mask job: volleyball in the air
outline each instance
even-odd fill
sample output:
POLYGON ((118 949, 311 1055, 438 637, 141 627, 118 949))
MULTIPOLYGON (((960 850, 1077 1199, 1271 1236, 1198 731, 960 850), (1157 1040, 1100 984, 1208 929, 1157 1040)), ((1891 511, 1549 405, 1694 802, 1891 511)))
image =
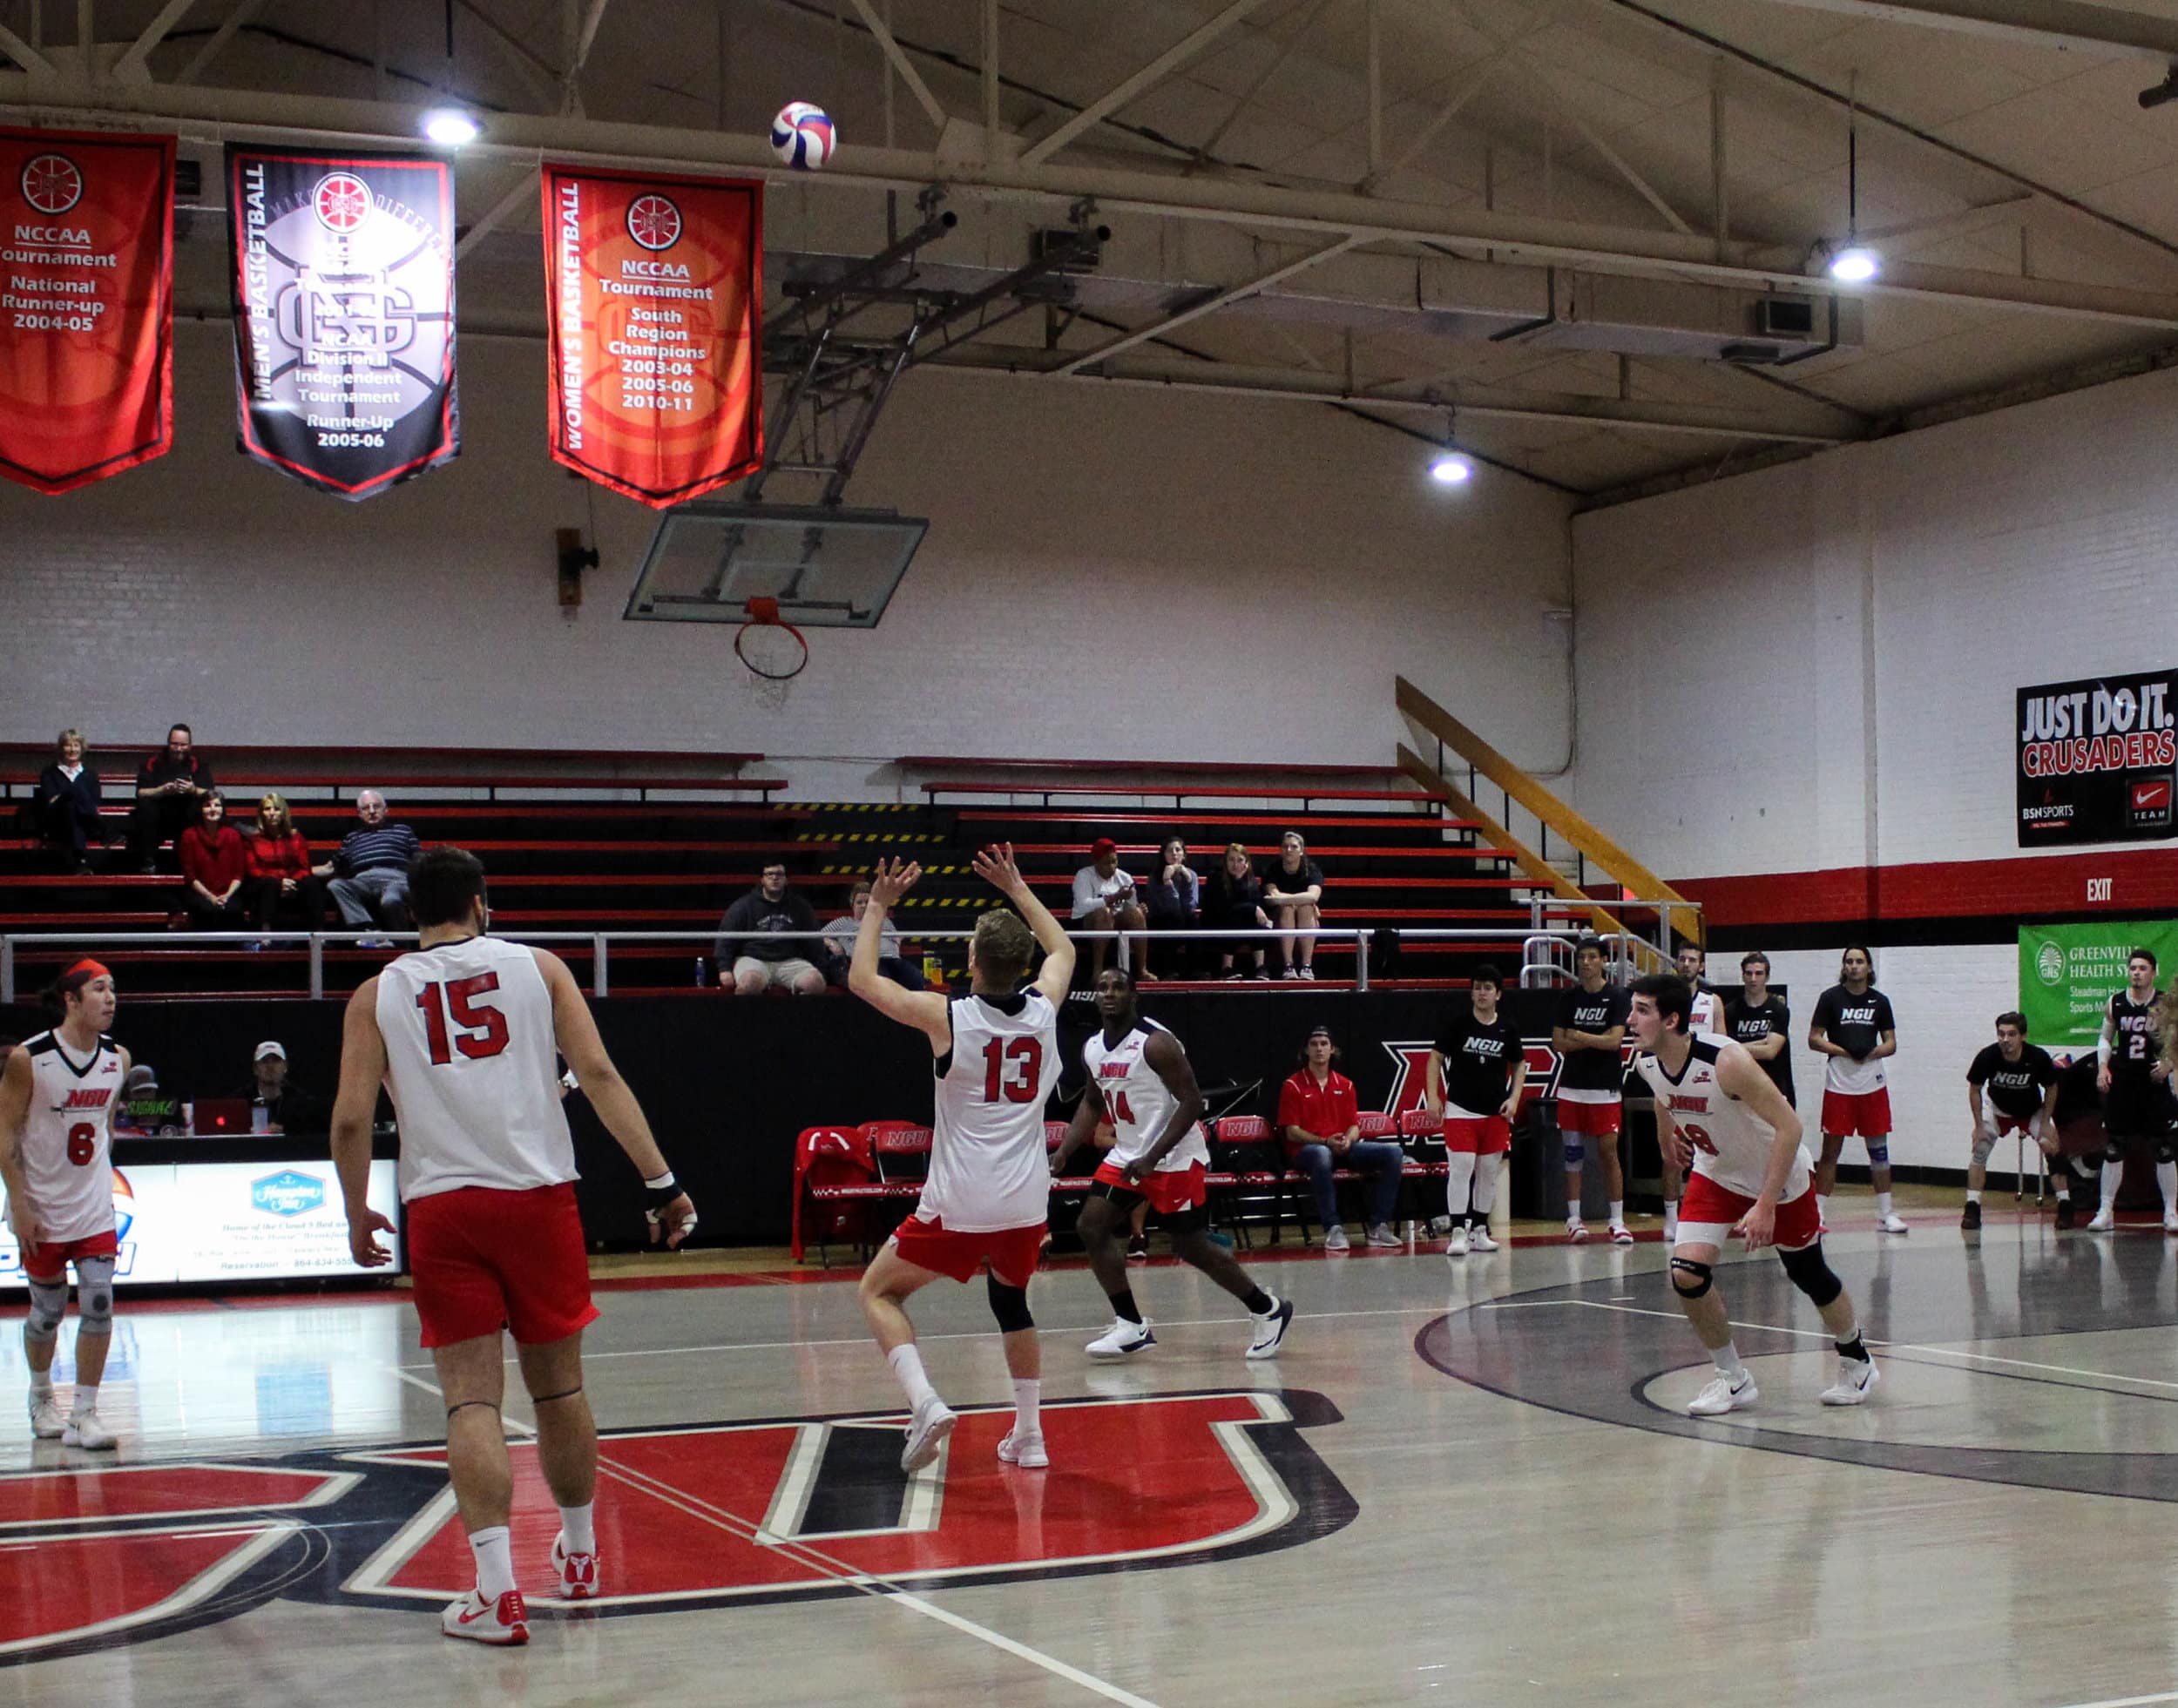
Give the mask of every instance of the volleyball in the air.
POLYGON ((771 124, 770 140, 774 152, 783 163, 798 169, 813 170, 825 165, 836 145, 834 122, 824 111, 811 103, 792 102, 781 109, 771 124))

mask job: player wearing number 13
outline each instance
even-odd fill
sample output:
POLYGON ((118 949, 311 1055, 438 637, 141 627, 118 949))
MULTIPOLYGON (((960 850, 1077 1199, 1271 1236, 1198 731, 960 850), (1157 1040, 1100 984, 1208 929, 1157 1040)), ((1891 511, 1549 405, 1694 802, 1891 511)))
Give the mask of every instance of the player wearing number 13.
POLYGON ((633 1095, 614 1068, 572 975, 553 955, 490 937, 483 866, 466 850, 440 846, 416 855, 407 875, 420 946, 359 987, 347 1010, 331 1149, 343 1189, 352 1256, 366 1268, 391 1260, 375 1236, 392 1225, 368 1204, 372 1114, 382 1082, 391 1094, 400 1129, 399 1178, 423 1345, 430 1349, 447 1408, 449 1475, 477 1566, 477 1588, 443 1610, 445 1634, 501 1645, 527 1642, 526 1612, 514 1578, 510 1530, 511 1478, 500 1411, 504 1383, 502 1327, 511 1329, 537 1421, 538 1462, 560 1512, 551 1561, 563 1598, 590 1599, 600 1592, 593 1515, 597 1434, 582 1382, 581 1331, 593 1319, 585 1246, 572 1185, 577 1173, 555 1057, 564 1054, 601 1121, 643 1174, 653 1239, 677 1246, 696 1224, 695 1210, 675 1184, 633 1095))
POLYGON ((910 1474, 934 1461, 957 1421, 927 1378, 903 1300, 942 1275, 965 1283, 987 1265, 989 1302, 999 1328, 1016 1402, 1015 1425, 997 1448, 1002 1462, 1034 1469, 1050 1462, 1040 1425, 1040 1349, 1026 1298, 1045 1231, 1049 1198, 1044 1108, 1059 1069, 1056 1006, 1070 987, 1076 951, 1052 915, 1028 888, 1008 844, 983 849, 972 861, 976 873, 1000 890, 1019 913, 994 909, 978 918, 968 955, 971 995, 957 1000, 934 991, 910 992, 878 972, 885 919, 921 875, 917 864, 880 861, 856 938, 849 979, 850 991, 895 1020, 924 1033, 936 1062, 935 1129, 930 1170, 917 1206, 873 1259, 860 1282, 860 1302, 874 1338, 901 1384, 911 1410, 901 1464, 910 1474), (1023 988, 1036 946, 1045 956, 1037 980, 1023 988))
POLYGON ((1640 978, 1633 985, 1630 1024, 1639 1050, 1634 1064, 1654 1096, 1660 1148, 1681 1170, 1689 1169, 1669 1275, 1685 1314, 1713 1360, 1718 1374, 1688 1406, 1694 1416, 1717 1416, 1752 1405, 1757 1397, 1755 1382, 1734 1347, 1727 1309, 1715 1286, 1714 1268, 1729 1236, 1737 1232, 1750 1252, 1774 1245, 1788 1277, 1816 1306, 1839 1354, 1837 1381, 1820 1395, 1825 1406, 1858 1406, 1873 1392, 1877 1374, 1862 1340, 1852 1300, 1822 1255, 1822 1219, 1797 1115, 1743 1046, 1719 1036, 1688 1036, 1693 994, 1688 983, 1673 974, 1640 978))

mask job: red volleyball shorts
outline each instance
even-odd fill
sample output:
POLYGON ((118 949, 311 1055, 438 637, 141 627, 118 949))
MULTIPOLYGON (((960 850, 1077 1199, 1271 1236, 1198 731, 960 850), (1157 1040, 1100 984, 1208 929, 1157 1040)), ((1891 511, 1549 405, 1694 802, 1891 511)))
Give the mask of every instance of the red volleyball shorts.
POLYGON ((1485 1155, 1508 1152, 1512 1141, 1511 1124, 1501 1117, 1446 1117, 1443 1136, 1447 1151, 1485 1155))
POLYGON ((20 1261, 24 1275, 43 1282, 57 1276, 64 1279, 66 1266, 80 1258, 113 1258, 118 1254, 118 1230, 112 1229, 69 1241, 43 1243, 23 1250, 20 1261))
POLYGON ((1183 1169, 1151 1171, 1138 1183, 1128 1183, 1123 1170, 1106 1161, 1097 1169, 1094 1180, 1147 1199, 1153 1209, 1161 1215, 1178 1213, 1201 1206, 1207 1201, 1206 1167, 1201 1162, 1183 1169))
POLYGON ((571 1336, 599 1315, 591 1300, 586 1250, 572 1182, 524 1190, 463 1187, 410 1200, 405 1206, 407 1242, 423 1347, 448 1345, 509 1329, 520 1345, 543 1345, 571 1336))
POLYGON ((1821 1131, 1832 1136, 1857 1136, 1879 1138, 1886 1137, 1891 1130, 1892 1118, 1887 1088, 1880 1087, 1871 1091, 1857 1094, 1825 1090, 1821 1115, 1821 1131))
POLYGON ((1560 1098, 1558 1104, 1558 1124, 1561 1133, 1614 1138, 1621 1130, 1621 1101, 1615 1097, 1607 1102, 1597 1103, 1569 1101, 1560 1098))
POLYGON ((1025 1286, 1035 1273, 1047 1223, 1042 1221, 1014 1228, 990 1231, 957 1232, 945 1229, 940 1218, 923 1220, 911 1213, 896 1229, 892 1240, 901 1257, 913 1265, 964 1283, 971 1279, 986 1260, 999 1280, 1009 1286, 1025 1286))

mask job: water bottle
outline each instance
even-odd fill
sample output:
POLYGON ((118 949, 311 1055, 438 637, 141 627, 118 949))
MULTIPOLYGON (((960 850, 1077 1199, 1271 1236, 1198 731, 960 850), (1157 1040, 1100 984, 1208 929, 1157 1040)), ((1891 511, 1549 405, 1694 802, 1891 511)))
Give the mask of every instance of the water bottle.
POLYGON ((693 969, 693 987, 700 989, 707 987, 706 967, 706 958, 700 955, 694 957, 693 969))

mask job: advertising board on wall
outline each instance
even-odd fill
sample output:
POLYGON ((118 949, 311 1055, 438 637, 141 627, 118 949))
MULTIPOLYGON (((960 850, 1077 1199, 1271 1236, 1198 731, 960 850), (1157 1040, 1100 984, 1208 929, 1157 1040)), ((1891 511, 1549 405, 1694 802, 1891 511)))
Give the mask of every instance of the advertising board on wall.
POLYGON ((2020 847, 2168 838, 2174 834, 2174 791, 2178 777, 2178 668, 2022 687, 2017 691, 2015 716, 2017 840, 2020 847))

